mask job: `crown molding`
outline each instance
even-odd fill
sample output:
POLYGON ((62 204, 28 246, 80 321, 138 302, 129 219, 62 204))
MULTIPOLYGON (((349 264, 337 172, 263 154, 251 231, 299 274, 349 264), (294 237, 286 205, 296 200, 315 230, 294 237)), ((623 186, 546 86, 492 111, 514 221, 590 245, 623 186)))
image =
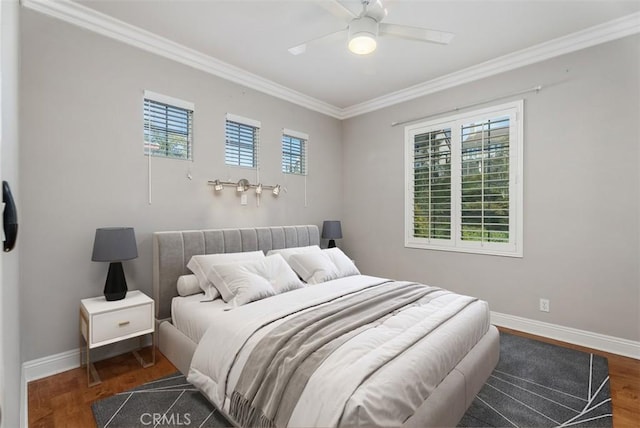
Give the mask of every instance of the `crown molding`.
POLYGON ((342 109, 279 84, 195 50, 162 37, 69 0, 20 0, 23 6, 133 46, 211 74, 227 80, 330 116, 340 119, 342 109))
POLYGON ((437 78, 342 109, 342 119, 353 117, 404 102, 433 93, 495 75, 566 54, 635 34, 640 33, 640 12, 632 14, 558 38, 484 62, 468 68, 437 78))
POLYGON ((400 90, 357 104, 344 108, 335 106, 279 84, 205 54, 89 8, 70 0, 20 0, 23 6, 100 34, 219 77, 340 120, 346 119, 415 99, 430 94, 562 55, 635 34, 640 33, 640 12, 629 15, 475 65, 471 67, 400 90))

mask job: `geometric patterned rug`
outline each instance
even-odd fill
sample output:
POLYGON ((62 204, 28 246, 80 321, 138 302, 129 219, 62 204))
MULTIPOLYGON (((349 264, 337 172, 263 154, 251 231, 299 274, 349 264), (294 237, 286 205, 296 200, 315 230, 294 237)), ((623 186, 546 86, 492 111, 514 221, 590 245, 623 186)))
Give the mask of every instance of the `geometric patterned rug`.
MULTIPOLYGON (((501 356, 497 366, 458 425, 463 427, 612 427, 611 405, 607 359, 602 357, 504 333, 500 335, 501 356)), ((179 373, 167 377, 93 403, 92 407, 97 426, 101 428, 168 427, 228 427, 233 426, 179 373)))
POLYGON ((92 407, 97 426, 101 428, 168 427, 210 427, 215 428, 232 426, 208 401, 196 388, 189 384, 181 373, 176 373, 133 389, 93 403, 92 407))
POLYGON ((612 427, 612 415, 607 358, 512 335, 501 333, 501 360, 458 425, 464 427, 605 427, 612 427))

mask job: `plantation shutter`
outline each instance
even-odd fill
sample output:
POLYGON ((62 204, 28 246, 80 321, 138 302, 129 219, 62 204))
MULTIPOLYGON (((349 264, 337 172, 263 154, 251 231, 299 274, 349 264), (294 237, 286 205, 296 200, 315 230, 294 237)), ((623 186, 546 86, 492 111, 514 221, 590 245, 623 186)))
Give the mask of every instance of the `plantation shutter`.
POLYGON ((305 175, 307 174, 307 147, 308 135, 287 129, 284 129, 282 139, 282 173, 305 175))
POLYGON ((144 149, 145 155, 191 160, 192 156, 193 122, 194 105, 191 103, 145 90, 144 97, 143 119, 144 125, 144 149))
POLYGON ((483 121, 465 124, 461 128, 461 225, 460 238, 465 241, 471 241, 505 243, 509 243, 510 183, 509 161, 510 133, 510 117, 504 116, 483 121))
POLYGON ((254 168, 258 168, 258 149, 260 122, 227 113, 226 128, 225 161, 226 165, 254 168))
POLYGON ((523 100, 513 102, 406 126, 405 134, 405 247, 520 257, 523 253, 523 100))
POLYGON ((441 239, 451 239, 451 129, 441 129, 414 135, 413 156, 413 236, 418 238, 441 239))

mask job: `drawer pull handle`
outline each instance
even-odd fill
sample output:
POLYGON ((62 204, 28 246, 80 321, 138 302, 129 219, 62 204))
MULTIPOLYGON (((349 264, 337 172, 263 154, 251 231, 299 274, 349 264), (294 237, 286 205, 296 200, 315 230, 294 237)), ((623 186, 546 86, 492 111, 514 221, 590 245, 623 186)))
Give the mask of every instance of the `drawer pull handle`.
POLYGON ((123 321, 118 323, 119 327, 123 327, 129 325, 130 323, 130 321, 123 321))

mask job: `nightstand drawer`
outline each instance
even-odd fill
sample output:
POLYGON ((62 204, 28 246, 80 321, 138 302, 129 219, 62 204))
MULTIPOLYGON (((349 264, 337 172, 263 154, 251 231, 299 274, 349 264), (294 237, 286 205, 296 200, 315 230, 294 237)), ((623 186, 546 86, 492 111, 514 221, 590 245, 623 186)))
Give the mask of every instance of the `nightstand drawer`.
POLYGON ((129 335, 133 335, 144 331, 153 329, 152 305, 148 304, 94 315, 92 319, 93 322, 91 343, 95 344, 115 339, 119 339, 129 335))
MULTIPOLYGON (((151 334, 151 361, 145 361, 135 349, 132 353, 144 368, 155 364, 155 345, 153 335, 155 328, 154 312, 155 302, 149 297, 139 290, 128 291, 124 299, 108 301, 103 296, 83 299, 80 305, 80 336, 84 339, 88 385, 92 386, 101 383, 100 378, 94 366, 91 362, 91 349, 138 337, 139 348, 143 346, 142 341, 143 336, 151 334)), ((82 351, 80 357, 80 366, 84 365, 82 351)))

